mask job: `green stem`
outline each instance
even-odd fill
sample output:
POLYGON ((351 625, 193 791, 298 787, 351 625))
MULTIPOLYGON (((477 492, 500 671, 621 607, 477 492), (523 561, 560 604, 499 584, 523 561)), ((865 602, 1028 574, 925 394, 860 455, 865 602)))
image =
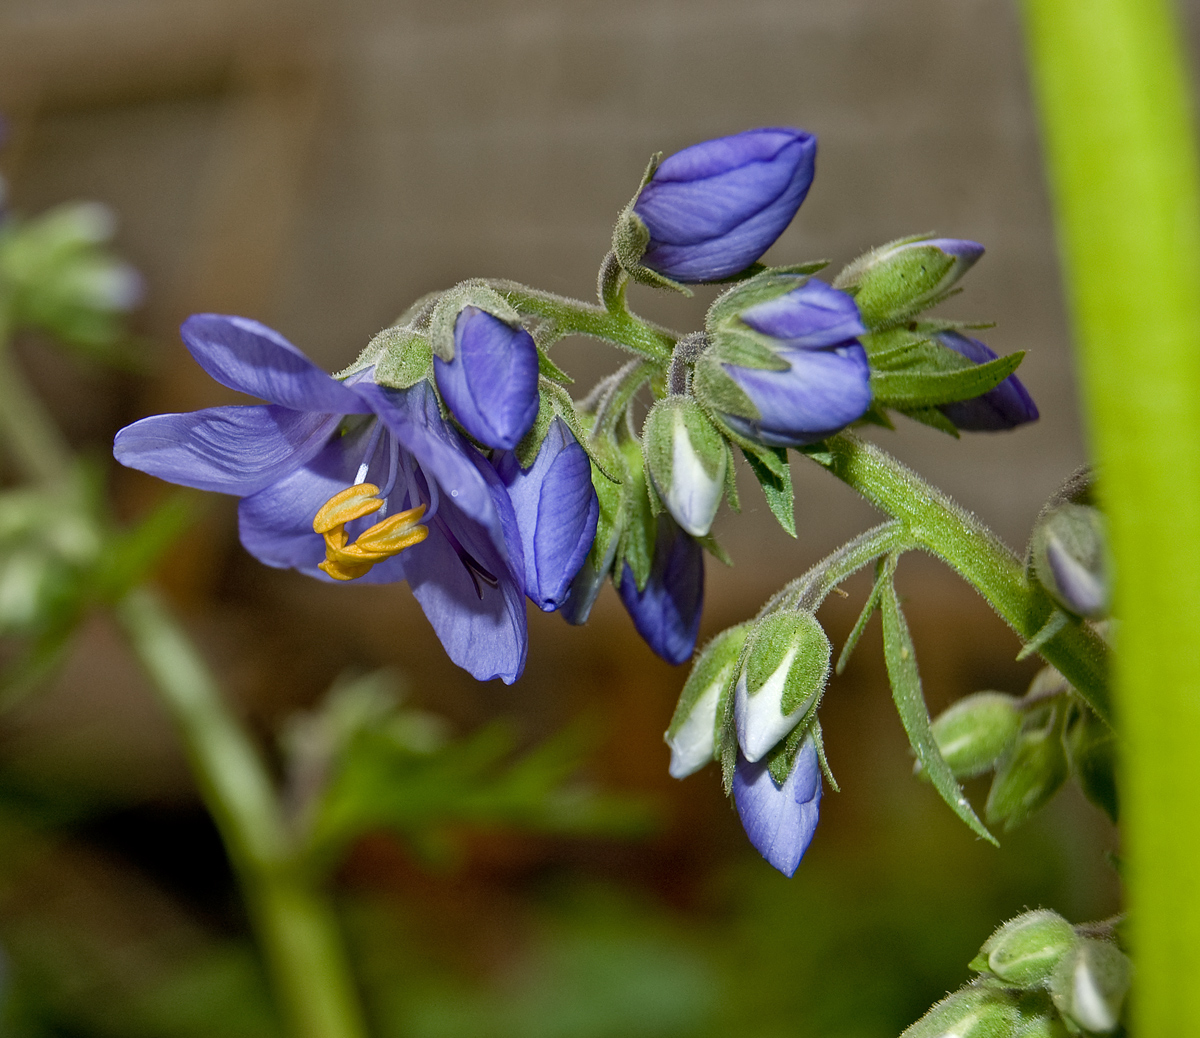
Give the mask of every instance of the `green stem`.
MULTIPOLYGON (((881 510, 904 522, 911 541, 945 561, 986 598, 999 615, 1026 641, 1042 628, 1053 607, 1044 593, 1027 579, 1020 559, 983 524, 886 452, 848 432, 826 441, 831 457, 825 467, 881 510)), ((1103 719, 1110 720, 1111 713, 1106 675, 1107 651, 1101 639, 1087 626, 1074 621, 1039 649, 1044 658, 1061 672, 1103 719)))
POLYGON ((218 826, 240 878, 278 996, 297 1038, 361 1038, 365 1033, 356 995, 331 907, 300 866, 274 790, 260 756, 224 704, 217 683, 187 637, 159 598, 147 589, 134 590, 116 605, 116 616, 181 732, 204 800, 218 826))
POLYGON ((1115 610, 1120 619, 1114 681, 1122 737, 1121 810, 1132 941, 1139 962, 1131 1030, 1145 1038, 1200 1034, 1200 829, 1194 823, 1200 812, 1200 600, 1200 353, 1195 342, 1200 320, 1200 170, 1189 76, 1174 3, 1159 0, 1024 0, 1030 68, 1039 106, 1063 260, 1065 286, 1078 342, 1081 385, 1116 567, 1115 610))
POLYGON ((511 281, 491 280, 489 285, 500 293, 519 311, 546 319, 554 323, 555 335, 551 340, 573 334, 593 337, 656 361, 668 361, 679 334, 641 320, 624 308, 611 311, 604 307, 533 289, 511 281))
POLYGON ((71 452, 60 432, 45 414, 19 366, 12 357, 9 335, 10 329, 6 308, 0 302, 0 438, 9 446, 14 459, 29 480, 46 485, 59 486, 68 478, 71 468, 71 452))

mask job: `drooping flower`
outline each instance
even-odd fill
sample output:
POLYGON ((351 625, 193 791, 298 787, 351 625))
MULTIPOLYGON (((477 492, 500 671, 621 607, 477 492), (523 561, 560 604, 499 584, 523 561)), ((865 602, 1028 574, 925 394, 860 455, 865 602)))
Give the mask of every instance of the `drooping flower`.
POLYGON ((515 680, 523 669, 527 645, 522 547, 511 502, 493 468, 441 417, 434 391, 425 381, 401 391, 375 385, 370 368, 341 383, 325 373, 278 333, 250 319, 207 314, 190 317, 181 328, 184 341, 200 365, 221 384, 270 402, 265 405, 215 407, 191 413, 152 416, 127 427, 117 435, 113 454, 124 464, 175 483, 239 496, 239 533, 244 547, 266 565, 295 569, 318 578, 380 583, 407 580, 451 658, 479 679, 515 680))
POLYGON ((818 754, 813 737, 810 733, 801 745, 787 779, 782 786, 776 783, 766 760, 751 764, 739 753, 733 779, 733 796, 738 813, 749 840, 769 863, 789 878, 794 874, 814 834, 818 819, 822 785, 818 754))
MULTIPOLYGON (((1021 381, 1014 373, 980 396, 967 400, 941 405, 939 409, 958 429, 966 431, 998 431, 1007 430, 1037 420, 1039 416, 1038 408, 1021 381)), ((951 330, 936 333, 938 342, 976 364, 982 364, 997 358, 997 354, 981 341, 951 330)))
POLYGON ((523 545, 526 595, 545 612, 554 611, 565 602, 573 579, 582 566, 594 539, 600 507, 591 479, 591 461, 561 418, 555 417, 531 467, 523 470, 513 451, 501 453, 492 461, 513 505, 523 545))
POLYGON ((538 353, 533 339, 525 329, 511 325, 485 310, 468 305, 458 313, 454 326, 454 358, 449 363, 435 356, 434 365, 437 385, 452 413, 471 436, 487 447, 507 450, 515 447, 529 430, 538 413, 538 353))
POLYGON ((619 587, 619 594, 639 633, 654 652, 668 662, 676 665, 687 661, 694 651, 702 612, 704 575, 702 550, 698 542, 664 514, 658 517, 651 572, 644 590, 639 591, 632 570, 625 564, 619 587))
POLYGON ((761 128, 693 145, 664 159, 637 197, 631 209, 650 236, 640 263, 653 271, 680 282, 717 281, 740 272, 758 260, 788 226, 806 195, 814 175, 816 137, 808 132, 789 128, 761 128))
POLYGON ((711 404, 735 432, 770 446, 793 447, 820 441, 861 417, 871 403, 870 372, 866 353, 856 337, 865 332, 852 297, 812 278, 802 281, 795 289, 747 308, 739 316, 742 323, 766 338, 772 353, 783 368, 753 367, 722 361, 722 345, 719 336, 708 364, 719 367, 753 409, 737 411, 729 407, 729 395, 701 372, 701 392, 708 391, 711 404))

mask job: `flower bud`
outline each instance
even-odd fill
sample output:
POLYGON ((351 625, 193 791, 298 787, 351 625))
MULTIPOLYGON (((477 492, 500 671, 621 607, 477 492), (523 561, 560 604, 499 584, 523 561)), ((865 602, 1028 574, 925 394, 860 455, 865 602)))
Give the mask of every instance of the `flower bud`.
POLYGON ((1050 992, 1055 1005, 1067 1019, 1086 1031, 1103 1034, 1116 1030, 1120 1020, 1122 1008, 1130 987, 1132 969, 1130 961, 1114 943, 1086 938, 1058 963, 1050 982, 1050 992))
POLYGON ((788 877, 794 874, 814 834, 818 819, 822 785, 819 757, 811 731, 799 746, 787 779, 780 786, 772 775, 768 762, 751 763, 742 754, 738 755, 732 787, 736 809, 750 842, 771 865, 788 877))
POLYGON ((1000 763, 990 789, 986 807, 987 820, 991 823, 1003 822, 1006 830, 1019 825, 1045 804, 1058 791, 1069 772, 1059 726, 1049 722, 1044 728, 1029 728, 1019 733, 1011 751, 1000 763))
POLYGON ((938 301, 970 268, 983 255, 984 247, 976 242, 953 239, 931 238, 895 242, 879 247, 856 260, 839 275, 835 282, 838 289, 857 289, 855 297, 867 326, 873 328, 915 314, 938 301))
POLYGON ((691 283, 722 280, 748 268, 769 248, 790 223, 809 189, 814 173, 816 138, 810 133, 789 128, 762 128, 700 143, 672 155, 658 165, 618 222, 612 247, 621 264, 636 278, 643 269, 675 281, 691 283))
POLYGON ((1025 991, 1018 998, 1018 1016, 1013 1038, 1069 1038, 1070 1033, 1047 992, 1043 990, 1025 991))
POLYGON ((532 466, 523 470, 513 451, 502 452, 492 461, 512 503, 523 547, 526 595, 545 612, 553 611, 564 603, 572 581, 583 564, 595 535, 600 506, 592 482, 590 460, 561 417, 553 418, 532 466))
POLYGON ((1071 770, 1087 798, 1107 813, 1110 819, 1116 824, 1119 814, 1118 789, 1116 779, 1116 737, 1114 732, 1088 708, 1076 707, 1076 716, 1068 727, 1064 740, 1071 770))
POLYGON ((1101 618, 1108 613, 1110 593, 1106 521, 1101 511, 1087 505, 1063 503, 1040 517, 1032 538, 1032 564, 1038 580, 1056 602, 1071 613, 1092 619, 1101 618))
MULTIPOLYGON (((1021 381, 1013 374, 980 396, 939 406, 939 410, 961 431, 1003 431, 1037 420, 1039 413, 1035 403, 1021 381)), ((936 333, 934 337, 939 343, 978 365, 997 359, 997 354, 981 341, 950 330, 936 333)))
POLYGON ((797 277, 780 279, 784 283, 794 280, 797 287, 744 308, 738 315, 742 323, 774 341, 778 349, 823 349, 838 346, 866 333, 855 300, 848 294, 838 290, 817 279, 797 277))
POLYGON ((724 490, 727 466, 727 450, 725 442, 696 402, 688 396, 672 395, 656 403, 648 415, 643 430, 643 448, 650 477, 662 502, 682 529, 695 537, 708 535, 724 490))
POLYGON ((704 574, 702 550, 698 542, 680 528, 666 515, 660 515, 657 520, 650 574, 644 589, 639 590, 632 570, 626 562, 617 591, 638 632, 656 654, 668 662, 677 665, 689 659, 694 651, 702 611, 704 574))
POLYGON ((671 750, 670 775, 677 779, 685 778, 711 762, 714 757, 718 711, 722 693, 729 684, 751 625, 744 623, 721 632, 703 650, 686 682, 669 727, 663 737, 671 750))
POLYGON ((485 446, 500 449, 513 449, 529 430, 538 414, 538 351, 532 338, 523 327, 513 325, 476 306, 466 305, 458 313, 453 325, 454 357, 448 362, 438 355, 433 358, 438 389, 454 416, 470 435, 485 446))
POLYGON ((958 700, 932 722, 932 731, 939 750, 956 777, 960 780, 975 777, 990 771, 1013 744, 1021 727, 1022 713, 1015 698, 998 692, 985 691, 958 700))
POLYGON ((1041 909, 1025 913, 1005 923, 990 936, 971 965, 976 969, 986 969, 1006 983, 1019 987, 1031 988, 1041 984, 1049 978, 1065 955, 1072 951, 1078 942, 1074 929, 1061 915, 1050 910, 1041 909))
POLYGON ((935 1005, 927 1014, 904 1031, 900 1038, 1012 1038, 1018 1019, 1018 1000, 1009 992, 990 985, 976 983, 961 989, 935 1005))
POLYGON ((734 695, 735 720, 739 745, 748 763, 758 762, 808 715, 824 690, 830 669, 831 646, 828 638, 815 616, 808 612, 782 611, 767 616, 757 622, 751 634, 744 667, 738 679, 734 695))

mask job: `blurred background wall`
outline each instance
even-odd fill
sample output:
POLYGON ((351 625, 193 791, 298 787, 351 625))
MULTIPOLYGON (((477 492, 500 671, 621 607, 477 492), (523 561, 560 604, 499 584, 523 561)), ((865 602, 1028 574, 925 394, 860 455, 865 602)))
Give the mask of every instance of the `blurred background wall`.
MULTIPOLYGON (((175 331, 191 311, 235 312, 270 323, 330 370, 340 368, 416 296, 473 275, 502 276, 588 298, 617 212, 634 190, 648 155, 757 125, 800 125, 820 135, 817 180, 797 219, 768 256, 779 263, 826 257, 838 266, 888 238, 928 230, 983 241, 989 251, 945 314, 998 324, 984 335, 996 351, 1029 350, 1020 374, 1041 408, 1041 422, 1010 434, 952 439, 917 425, 872 435, 1020 546, 1043 499, 1085 459, 1050 222, 1013 3, 1008 0, 496 0, 327 0, 0 0, 0 107, 10 126, 0 163, 15 208, 32 213, 66 198, 100 199, 120 215, 120 246, 146 277, 149 301, 137 320, 149 360, 145 372, 112 374, 24 342, 22 356, 74 440, 103 456, 116 428, 143 415, 235 401, 191 362, 175 331)), ((504 919, 546 872, 579 874, 639 892, 669 910, 717 911, 705 892, 730 868, 758 869, 711 774, 672 784, 660 738, 685 675, 662 664, 638 641, 610 590, 587 629, 531 614, 530 667, 517 686, 476 685, 449 665, 406 588, 332 588, 260 566, 237 546, 233 501, 218 499, 161 574, 264 739, 291 710, 312 704, 345 667, 397 666, 409 679, 413 697, 466 727, 503 714, 530 740, 584 715, 596 733, 595 780, 657 798, 663 824, 644 843, 477 842, 458 872, 420 881, 401 850, 365 847, 343 877, 354 890, 434 883, 443 906, 470 900, 479 918, 504 919)), ((950 821, 928 787, 909 780, 908 751, 888 699, 876 634, 830 691, 822 719, 843 794, 827 796, 819 836, 788 897, 824 897, 827 933, 838 931, 838 897, 858 898, 846 868, 877 890, 880 875, 943 877, 921 887, 929 913, 967 913, 947 955, 950 972, 921 979, 907 1017, 962 979, 961 966, 1001 915, 1058 892, 1063 910, 1096 916, 1113 908, 1115 886, 1095 853, 1114 837, 1082 799, 1066 798, 1034 829, 988 851, 950 821)), ((187 851, 194 798, 171 731, 101 620, 96 622, 50 693, 3 722, 0 745, 10 766, 45 781, 104 791, 110 823, 78 853, 126 863, 183 892, 186 911, 229 896, 220 861, 187 851), (151 852, 143 846, 146 825, 170 836, 151 852)), ((745 513, 717 520, 736 567, 709 562, 705 635, 747 616, 781 583, 875 520, 870 508, 811 464, 795 461, 798 539, 782 534, 749 479, 741 480, 745 513)), ((1018 642, 974 595, 929 559, 910 558, 902 577, 932 707, 982 687, 1021 693, 1034 669, 1013 662, 1018 642)), ((568 340, 555 353, 583 390, 619 358, 598 343, 568 340)), ((684 330, 698 326, 709 296, 685 301, 634 289, 635 308, 684 330)), ((116 472, 123 514, 140 515, 163 490, 149 478, 116 472)), ((836 643, 848 631, 866 590, 860 582, 822 614, 836 643)), ((113 882, 93 877, 90 898, 113 882)))

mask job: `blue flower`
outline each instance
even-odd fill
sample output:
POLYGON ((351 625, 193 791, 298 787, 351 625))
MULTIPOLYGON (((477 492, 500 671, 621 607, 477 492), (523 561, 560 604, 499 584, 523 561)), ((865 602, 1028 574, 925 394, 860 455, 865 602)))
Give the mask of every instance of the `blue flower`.
MULTIPOLYGON (((939 409, 961 431, 998 431, 1011 429, 1039 419, 1038 409, 1031 396, 1016 375, 1010 375, 995 387, 981 395, 972 399, 941 405, 939 409)), ((942 331, 935 336, 939 342, 977 365, 996 359, 997 355, 985 343, 953 331, 942 331)))
POLYGON ((433 389, 423 381, 402 392, 373 384, 370 368, 341 383, 322 371, 279 334, 253 320, 216 315, 194 315, 182 325, 183 338, 198 363, 223 386, 269 401, 267 405, 215 407, 192 413, 159 415, 141 420, 118 432, 113 453, 121 463, 178 484, 240 496, 239 531, 243 546, 266 565, 297 570, 322 579, 359 580, 372 583, 407 580, 451 658, 482 681, 497 677, 511 684, 523 670, 527 647, 522 546, 512 505, 492 466, 442 419, 433 389))
POLYGON ((639 591, 628 562, 624 567, 619 588, 619 594, 639 633, 655 653, 668 662, 677 665, 689 660, 696 645, 702 609, 704 573, 702 551, 699 543, 664 514, 658 517, 651 572, 645 590, 639 591))
POLYGON ((767 760, 751 764, 739 753, 733 780, 733 794, 736 808, 750 842, 770 864, 789 878, 794 874, 814 834, 818 819, 822 785, 820 767, 815 743, 810 733, 801 745, 786 782, 781 787, 773 780, 767 760))
POLYGON ((761 128, 693 145, 664 159, 636 199, 632 210, 649 231, 649 242, 640 262, 653 271, 683 283, 720 280, 743 271, 762 256, 789 224, 806 196, 814 174, 816 137, 808 132, 787 128, 761 128))
POLYGON ((448 363, 435 356, 434 363, 437 385, 451 411, 465 430, 481 444, 494 449, 514 449, 531 427, 538 413, 538 352, 533 339, 523 327, 515 327, 476 306, 465 306, 457 316, 454 327, 455 358, 448 363))
POLYGON ((724 421, 737 433, 771 446, 797 446, 820 441, 861 417, 871 403, 870 372, 866 354, 856 336, 866 333, 852 297, 811 278, 785 294, 748 308, 739 315, 742 323, 775 341, 770 345, 778 358, 789 366, 783 370, 753 368, 727 363, 721 366, 758 411, 757 416, 723 413, 724 421))
POLYGON ((501 453, 492 461, 513 505, 523 545, 526 595, 545 612, 554 611, 566 601, 572 581, 582 566, 594 539, 599 513, 599 502, 591 480, 591 461, 561 418, 555 417, 531 467, 523 470, 513 452, 501 453))

